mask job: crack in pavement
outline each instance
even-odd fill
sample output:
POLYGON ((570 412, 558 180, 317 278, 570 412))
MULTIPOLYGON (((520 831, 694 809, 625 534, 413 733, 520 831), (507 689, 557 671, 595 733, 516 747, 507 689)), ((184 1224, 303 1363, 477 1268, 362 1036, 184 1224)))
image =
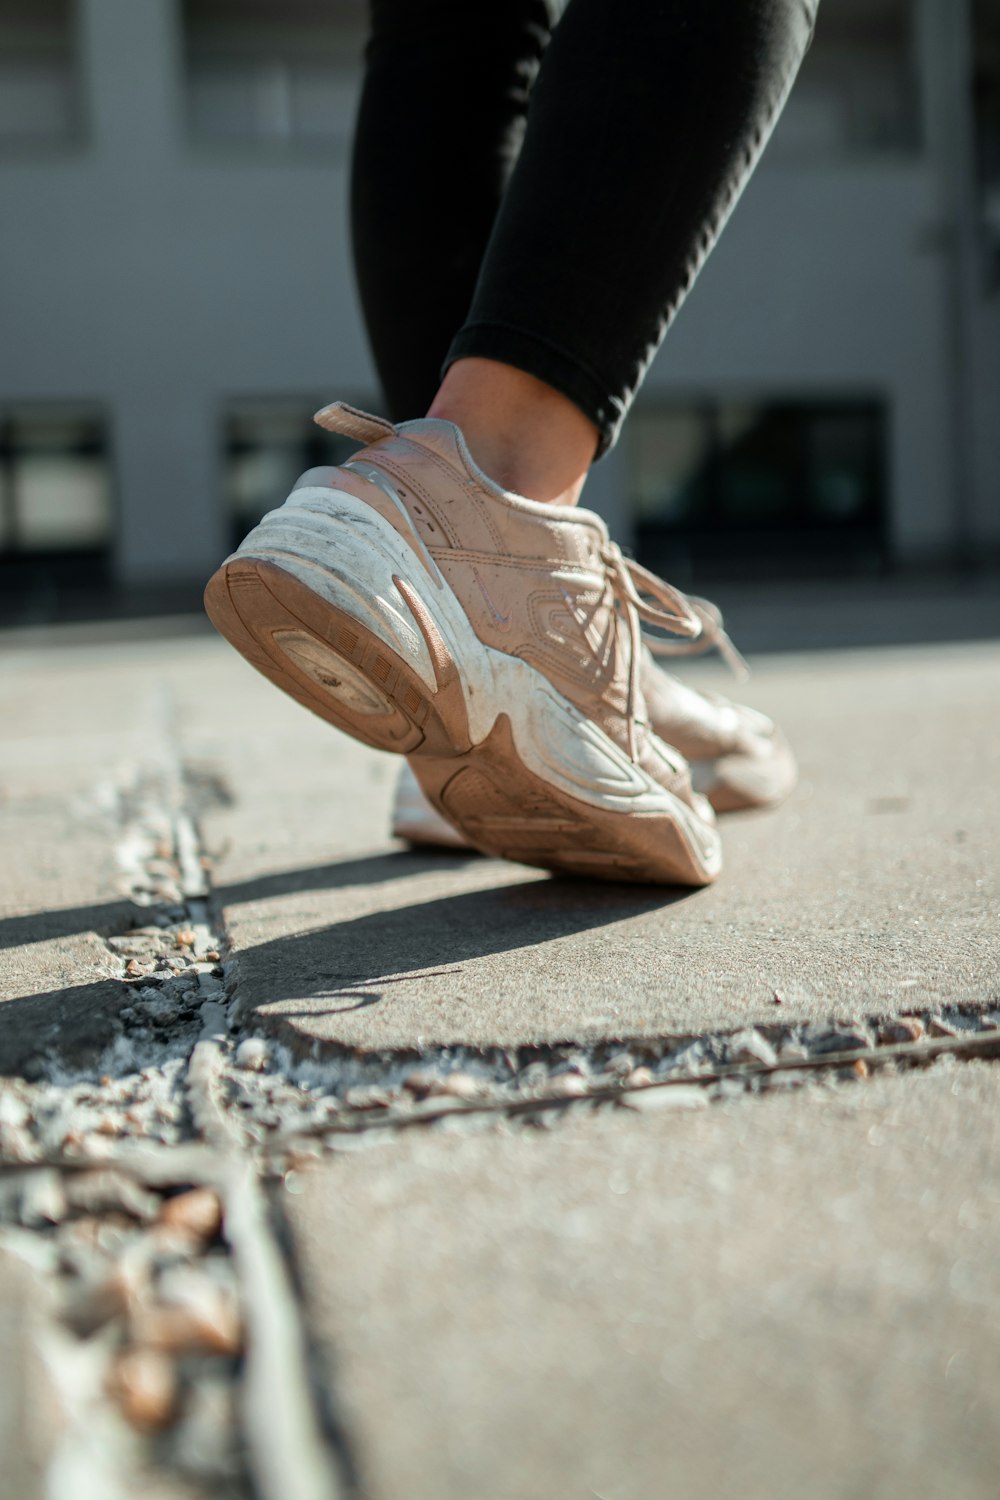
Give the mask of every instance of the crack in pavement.
POLYGON ((1000 1056, 1000 1011, 984 1005, 632 1039, 513 1047, 417 1047, 376 1052, 326 1046, 320 1056, 297 1056, 238 1022, 238 967, 225 942, 197 822, 198 802, 225 797, 224 787, 182 765, 168 724, 164 759, 117 794, 118 851, 128 896, 148 919, 104 934, 109 963, 124 987, 116 1037, 93 1066, 80 1070, 55 1047, 37 1061, 30 1078, 0 1080, 0 1243, 26 1261, 59 1290, 48 1349, 56 1375, 89 1360, 84 1398, 65 1396, 71 1416, 52 1473, 87 1475, 101 1500, 125 1493, 145 1471, 170 1472, 198 1495, 269 1500, 333 1500, 360 1490, 349 1437, 337 1419, 336 1394, 321 1386, 299 1308, 294 1263, 269 1182, 294 1180, 303 1161, 364 1134, 450 1121, 467 1126, 503 1118, 530 1128, 587 1108, 691 1108, 743 1094, 854 1084, 878 1071, 1000 1056), (88 1434, 103 1434, 100 1459, 88 1434))
POLYGON ((172 1495, 239 1500, 339 1500, 341 1462, 310 1385, 310 1357, 256 1162, 240 1154, 218 1099, 218 1067, 227 1058, 233 981, 213 914, 193 803, 203 784, 185 776, 168 734, 163 760, 112 798, 119 824, 118 858, 129 898, 149 915, 145 925, 124 926, 104 936, 110 964, 126 990, 115 1037, 94 1065, 80 1070, 54 1046, 35 1061, 29 1078, 0 1078, 0 1249, 26 1263, 53 1296, 42 1342, 62 1421, 46 1461, 46 1491, 56 1500, 121 1500, 153 1475, 172 1495))

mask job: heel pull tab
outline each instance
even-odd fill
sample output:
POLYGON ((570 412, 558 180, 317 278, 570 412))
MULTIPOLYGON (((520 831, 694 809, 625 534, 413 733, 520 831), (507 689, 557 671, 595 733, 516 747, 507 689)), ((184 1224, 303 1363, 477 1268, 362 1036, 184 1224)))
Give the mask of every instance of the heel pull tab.
POLYGON ((366 443, 372 443, 396 434, 394 426, 383 418, 366 413, 344 402, 336 401, 315 412, 313 420, 324 429, 344 435, 366 443))

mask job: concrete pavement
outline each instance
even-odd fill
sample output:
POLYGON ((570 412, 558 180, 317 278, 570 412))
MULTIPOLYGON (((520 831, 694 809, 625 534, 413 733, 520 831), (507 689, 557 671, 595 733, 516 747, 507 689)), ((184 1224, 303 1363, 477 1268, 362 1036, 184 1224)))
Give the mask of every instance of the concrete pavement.
POLYGON ((367 1493, 415 1500, 599 1495, 605 1500, 734 1499, 983 1500, 996 1493, 1000 1457, 1000 1076, 995 1065, 972 1064, 934 1074, 880 1079, 837 1095, 769 1097, 640 1119, 614 1115, 491 1138, 413 1137, 329 1163, 309 1191, 288 1200, 330 1388, 340 1401, 367 1493))
MULTIPOLYGON (((227 757, 235 805, 211 811, 205 825, 210 842, 228 849, 216 871, 239 964, 242 1004, 265 1028, 297 1046, 403 1047, 421 1035, 429 1043, 503 1044, 703 1030, 776 1019, 775 993, 782 998, 780 1019, 995 1000, 1000 992, 996 963, 997 845, 1000 838, 1000 652, 990 646, 772 658, 748 687, 752 701, 784 724, 801 758, 802 782, 792 802, 775 815, 729 819, 724 837, 726 868, 716 887, 697 893, 589 885, 557 879, 494 860, 404 856, 384 837, 393 766, 251 687, 241 687, 250 718, 238 760, 224 746, 241 708, 224 699, 223 728, 194 730, 200 753, 227 757), (269 768, 289 766, 287 781, 269 768)), ((699 680, 726 687, 722 672, 702 669, 699 680)), ((198 711, 180 700, 180 722, 198 711)))
MULTIPOLYGON (((174 800, 195 817, 209 870, 228 943, 224 967, 191 978, 211 1026, 227 1004, 231 1039, 258 1038, 216 1090, 247 1151, 284 1131, 292 1168, 276 1198, 339 1480, 329 1494, 396 1497, 713 1496, 993 1500, 999 1458, 993 1415, 1000 1400, 998 1064, 951 1059, 897 1074, 874 1063, 804 1082, 801 1074, 639 1095, 633 1108, 568 1104, 550 1132, 499 1113, 412 1131, 333 1137, 320 1164, 295 1163, 295 1121, 341 1118, 353 1071, 398 1090, 404 1067, 449 1068, 457 1055, 560 1056, 540 1069, 588 1068, 602 1047, 643 1062, 687 1037, 728 1059, 745 1028, 862 1028, 868 1049, 885 1019, 912 1012, 973 1037, 998 1012, 1000 658, 987 644, 765 658, 745 696, 783 722, 802 760, 802 787, 780 813, 726 820, 724 876, 709 892, 681 893, 581 884, 475 857, 405 853, 386 834, 395 767, 287 703, 220 643, 197 637, 176 641, 29 647, 0 656, 0 939, 0 1063, 15 1101, 0 1108, 0 1144, 24 1137, 32 1077, 57 1094, 66 1070, 92 1074, 91 1121, 102 1089, 130 1089, 140 978, 126 991, 115 936, 144 923, 189 921, 176 878, 174 800)), ((177 1150, 203 1127, 156 1078, 192 1049, 191 1019, 157 1031, 154 997, 143 1033, 164 1052, 110 1136, 147 1131, 145 1110, 167 1111, 148 1149, 177 1150)), ((723 675, 703 666, 691 678, 727 691, 723 675)))

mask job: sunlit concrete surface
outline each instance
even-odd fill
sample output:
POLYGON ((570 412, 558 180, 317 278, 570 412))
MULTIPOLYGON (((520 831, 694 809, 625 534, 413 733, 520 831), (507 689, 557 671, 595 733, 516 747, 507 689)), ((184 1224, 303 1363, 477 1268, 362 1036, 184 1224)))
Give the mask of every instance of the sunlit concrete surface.
MULTIPOLYGON (((143 917, 125 898, 128 810, 148 787, 173 788, 196 815, 229 948, 227 971, 240 1024, 323 1066, 350 1053, 378 1069, 384 1050, 686 1036, 768 1023, 843 1021, 964 1005, 986 1016, 997 1007, 1000 660, 992 643, 766 656, 742 695, 783 722, 801 760, 801 786, 778 813, 726 820, 726 867, 716 887, 699 893, 576 883, 479 857, 405 852, 387 832, 396 764, 345 739, 278 694, 220 642, 202 635, 156 639, 76 644, 70 632, 8 647, 0 660, 0 939, 0 1071, 13 1076, 91 1066, 117 1034, 129 992, 102 936, 143 917)), ((322 1402, 335 1419, 341 1461, 376 1500, 593 1494, 613 1500, 746 1494, 750 1500, 896 1500, 992 1500, 1000 1454, 992 1414, 1000 1397, 998 1064, 944 1059, 928 1069, 726 1097, 662 1090, 662 1111, 575 1108, 548 1132, 491 1117, 422 1133, 386 1130, 370 1148, 340 1138, 323 1162, 296 1170, 277 1194, 322 1402)), ((691 679, 732 691, 720 669, 703 664, 691 679)))

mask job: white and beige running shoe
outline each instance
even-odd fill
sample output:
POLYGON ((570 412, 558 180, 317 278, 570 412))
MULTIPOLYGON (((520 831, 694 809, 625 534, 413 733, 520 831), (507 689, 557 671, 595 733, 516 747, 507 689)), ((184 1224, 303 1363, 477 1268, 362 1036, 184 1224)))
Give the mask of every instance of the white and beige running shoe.
POLYGON ((316 415, 320 425, 368 443, 348 464, 305 474, 283 506, 267 515, 209 581, 205 605, 214 625, 252 665, 299 702, 368 745, 406 755, 429 802, 479 850, 533 865, 608 879, 700 885, 713 881, 721 866, 720 844, 710 803, 693 790, 685 757, 651 732, 640 683, 643 657, 640 620, 688 643, 710 638, 726 644, 716 617, 621 555, 598 516, 578 508, 538 503, 504 491, 478 470, 457 427, 436 419, 392 425, 337 402, 316 415))
MULTIPOLYGON (((758 711, 715 694, 697 690, 660 668, 644 647, 641 681, 651 727, 658 737, 681 752, 688 759, 694 789, 704 795, 718 813, 775 807, 789 795, 797 780, 797 764, 784 736, 773 721, 758 711)), ((408 763, 404 762, 398 778, 391 819, 392 835, 411 844, 452 849, 468 849, 468 842, 457 828, 443 819, 426 798, 408 763)))
POLYGON ((664 670, 647 654, 644 659, 641 681, 652 728, 656 734, 679 750, 689 762, 694 787, 706 796, 717 814, 778 806, 792 791, 797 781, 797 764, 785 736, 769 717, 746 705, 735 703, 721 695, 695 689, 664 670))

